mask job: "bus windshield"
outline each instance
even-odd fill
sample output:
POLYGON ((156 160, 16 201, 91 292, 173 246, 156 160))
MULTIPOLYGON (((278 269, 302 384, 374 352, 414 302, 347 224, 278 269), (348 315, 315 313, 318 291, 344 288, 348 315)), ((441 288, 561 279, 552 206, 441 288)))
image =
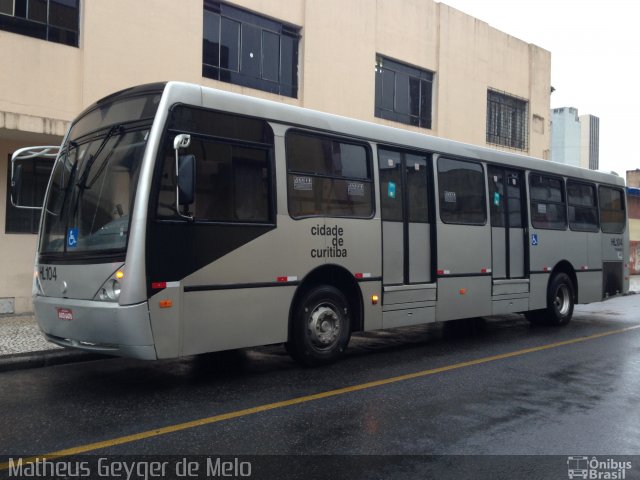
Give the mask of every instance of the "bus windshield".
POLYGON ((40 254, 69 255, 88 253, 93 255, 102 253, 111 254, 124 251, 128 240, 129 218, 133 203, 142 159, 148 138, 151 122, 159 101, 160 94, 138 96, 108 103, 103 103, 86 114, 74 123, 53 169, 51 183, 44 206, 44 217, 40 247, 40 254))

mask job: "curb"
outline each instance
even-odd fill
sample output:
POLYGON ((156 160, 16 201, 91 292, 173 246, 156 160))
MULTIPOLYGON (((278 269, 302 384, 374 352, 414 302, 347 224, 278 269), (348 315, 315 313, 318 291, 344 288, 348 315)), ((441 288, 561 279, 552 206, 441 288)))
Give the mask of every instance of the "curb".
POLYGON ((58 349, 54 350, 49 350, 12 354, 4 356, 0 356, 0 372, 37 368, 72 363, 112 358, 112 357, 100 354, 68 349, 58 349))

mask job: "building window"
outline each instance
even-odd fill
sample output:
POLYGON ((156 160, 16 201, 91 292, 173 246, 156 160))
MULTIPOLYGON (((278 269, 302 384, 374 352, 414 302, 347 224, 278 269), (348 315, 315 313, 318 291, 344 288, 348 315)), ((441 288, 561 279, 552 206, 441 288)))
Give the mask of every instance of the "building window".
POLYGON ((528 101, 503 93, 492 90, 488 90, 487 103, 487 142, 490 143, 521 150, 528 150, 528 101))
POLYGON ((0 0, 0 29, 11 32, 71 46, 77 47, 79 42, 79 0, 0 0))
POLYGON ((250 12, 211 0, 204 0, 203 43, 203 76, 209 78, 295 98, 298 90, 298 58, 299 28, 278 22, 250 12))
POLYGON ((294 218, 318 216, 369 218, 373 215, 373 195, 372 174, 370 164, 370 151, 363 145, 334 139, 330 137, 297 132, 289 132, 286 137, 286 144, 288 171, 288 205, 290 215, 294 218))
POLYGON ((433 73, 400 63, 382 56, 377 56, 375 72, 376 77, 375 86, 375 116, 381 118, 429 129, 432 124, 432 101, 433 73))
MULTIPOLYGON (((50 159, 36 159, 23 163, 20 198, 15 199, 18 204, 23 206, 42 207, 44 196, 54 162, 50 159)), ((27 209, 14 207, 11 202, 11 156, 8 157, 7 186, 5 234, 37 234, 42 209, 27 209)))

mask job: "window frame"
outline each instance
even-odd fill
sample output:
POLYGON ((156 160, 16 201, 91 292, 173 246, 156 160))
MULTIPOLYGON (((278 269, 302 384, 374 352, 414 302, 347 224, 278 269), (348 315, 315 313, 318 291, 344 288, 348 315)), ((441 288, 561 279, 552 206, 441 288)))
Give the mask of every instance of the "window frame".
POLYGON ((376 213, 375 190, 374 173, 372 164, 373 160, 371 145, 367 142, 350 137, 346 137, 331 133, 318 132, 294 127, 287 130, 284 136, 286 164, 286 174, 287 182, 285 188, 287 199, 287 211, 290 217, 295 220, 299 220, 307 218, 325 218, 366 219, 374 218, 376 213), (370 199, 371 211, 370 215, 364 216, 342 215, 334 215, 323 212, 317 214, 301 215, 294 215, 291 210, 291 197, 289 187, 289 177, 295 175, 306 177, 351 181, 366 183, 370 184, 370 199), (363 147, 365 152, 366 158, 367 178, 339 176, 306 172, 292 169, 290 163, 291 155, 291 151, 288 139, 290 134, 306 136, 318 138, 324 140, 363 147))
POLYGON ((569 228, 568 215, 568 203, 566 186, 564 177, 552 174, 542 173, 534 171, 529 171, 528 174, 527 188, 529 200, 528 205, 529 210, 528 215, 533 228, 544 230, 565 231, 569 228), (532 194, 531 182, 534 175, 560 181, 561 196, 562 202, 544 201, 534 200, 532 194), (563 206, 564 216, 564 227, 557 227, 539 226, 534 223, 534 210, 533 205, 535 201, 536 204, 543 203, 546 205, 551 204, 563 206))
POLYGON ((0 30, 73 47, 79 48, 81 8, 81 0, 75 0, 77 5, 70 8, 75 9, 75 29, 70 29, 64 26, 58 25, 52 22, 52 15, 51 2, 55 2, 55 0, 46 0, 46 21, 30 18, 29 13, 29 2, 33 0, 22 0, 24 3, 24 12, 21 12, 16 15, 16 0, 12 0, 13 8, 13 14, 0 13, 0 30))
POLYGON ((567 193, 566 197, 567 205, 567 222, 571 231, 586 232, 600 232, 600 226, 599 197, 595 184, 583 181, 576 180, 572 178, 566 178, 565 186, 567 193), (591 228, 583 228, 577 227, 572 224, 570 212, 571 207, 588 208, 595 210, 596 224, 591 228), (583 205, 575 204, 571 204, 571 198, 569 194, 569 183, 589 187, 593 193, 594 205, 591 207, 587 207, 583 205))
POLYGON ((380 118, 404 124, 431 130, 433 123, 433 93, 435 72, 410 65, 383 55, 376 54, 375 75, 374 116, 380 118), (399 111, 397 84, 397 74, 408 76, 407 102, 408 112, 399 111), (384 71, 394 72, 393 95, 393 110, 384 106, 384 82, 383 75, 384 71), (418 80, 419 92, 417 101, 418 109, 418 115, 412 114, 411 109, 412 100, 411 95, 411 79, 418 80), (426 82, 430 87, 427 93, 423 93, 423 86, 426 82), (423 119, 423 108, 428 109, 423 119), (411 121, 416 118, 416 122, 411 121))
MULTIPOLYGON (((204 0, 203 9, 202 56, 202 77, 251 88, 293 98, 298 98, 299 84, 299 49, 301 27, 267 17, 240 7, 215 0, 204 0), (237 43, 233 51, 237 55, 233 67, 223 66, 223 21, 237 23, 237 43), (265 66, 265 33, 278 36, 277 56, 278 60, 277 71, 278 81, 269 78, 265 66), (244 45, 250 32, 257 33, 259 48, 257 62, 257 72, 243 71, 244 45), (215 29, 207 23, 207 13, 218 16, 217 33, 217 53, 213 54, 215 42, 209 42, 206 33, 215 29), (283 61, 284 53, 291 50, 291 58, 283 61), (290 84, 285 77, 291 75, 290 84), (212 58, 214 63, 207 63, 212 58), (290 62, 290 72, 287 66, 290 62), (209 47, 208 42, 214 44, 209 47)), ((251 50, 250 59, 254 58, 251 50)))
POLYGON ((486 171, 484 163, 480 161, 471 160, 466 158, 461 158, 449 155, 439 155, 436 160, 436 170, 435 175, 437 179, 438 196, 436 200, 437 201, 440 220, 443 224, 452 225, 477 226, 486 226, 489 220, 489 215, 487 207, 487 196, 486 171), (480 166, 483 181, 482 184, 482 205, 484 217, 483 222, 465 222, 446 220, 443 217, 442 203, 444 200, 442 185, 440 181, 440 175, 441 173, 439 168, 441 160, 468 163, 480 166))
POLYGON ((486 141, 488 144, 495 145, 525 152, 529 150, 529 131, 530 127, 529 116, 529 100, 504 92, 490 88, 487 91, 486 141), (521 131, 517 132, 517 119, 502 119, 510 113, 504 110, 509 109, 517 110, 522 122, 521 131), (522 103, 524 108, 520 110, 517 109, 517 103, 522 103), (505 135, 505 130, 511 130, 510 135, 505 135), (521 134, 521 138, 517 137, 521 134))
MULTIPOLYGON (((152 193, 154 201, 149 202, 150 214, 154 221, 164 223, 190 223, 201 225, 256 226, 266 226, 275 227, 277 222, 277 195, 275 157, 274 153, 275 145, 275 135, 269 121, 263 118, 244 115, 229 111, 223 111, 181 103, 175 103, 170 107, 162 140, 158 149, 158 156, 152 193), (268 208, 268 221, 216 220, 206 220, 195 218, 189 221, 175 214, 171 217, 158 215, 158 210, 160 202, 162 175, 165 166, 166 148, 172 149, 173 143, 168 139, 177 134, 184 133, 191 135, 192 139, 198 139, 211 143, 219 143, 237 147, 254 149, 267 151, 267 180, 268 192, 267 199, 269 203, 268 208), (178 108, 185 108, 205 113, 237 117, 243 119, 262 122, 270 131, 271 143, 267 143, 222 136, 205 133, 201 130, 182 129, 178 126, 172 124, 174 111, 178 108)), ((196 178, 198 174, 196 165, 196 178)))

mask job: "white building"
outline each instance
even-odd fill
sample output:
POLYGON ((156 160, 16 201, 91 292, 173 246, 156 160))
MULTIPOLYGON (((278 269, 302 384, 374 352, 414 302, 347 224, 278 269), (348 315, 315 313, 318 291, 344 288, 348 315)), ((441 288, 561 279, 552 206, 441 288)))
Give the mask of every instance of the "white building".
POLYGON ((578 109, 571 107, 554 108, 551 113, 551 160, 569 165, 595 170, 599 169, 599 118, 592 115, 578 115, 578 109))
MULTIPOLYGON (((195 1, 157 0, 150 2, 123 0, 0 0, 0 165, 0 262, 5 268, 0 281, 0 312, 30 311, 38 214, 15 210, 7 201, 9 157, 18 148, 30 145, 59 144, 70 121, 86 107, 105 95, 133 85, 159 81, 181 80, 465 142, 509 150, 549 159, 550 52, 506 34, 475 18, 434 0, 215 0, 195 1)), ((30 171, 35 195, 44 188, 38 179, 49 172, 30 171)))

